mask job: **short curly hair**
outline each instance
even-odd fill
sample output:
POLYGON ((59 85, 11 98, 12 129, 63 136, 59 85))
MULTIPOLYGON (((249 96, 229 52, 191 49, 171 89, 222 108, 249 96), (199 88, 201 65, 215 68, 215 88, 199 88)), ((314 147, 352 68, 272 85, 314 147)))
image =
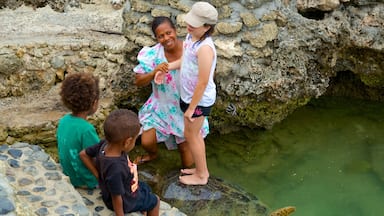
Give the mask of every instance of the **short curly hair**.
POLYGON ((63 104, 75 114, 82 112, 91 110, 92 107, 95 101, 99 99, 100 92, 99 87, 99 78, 89 73, 81 72, 77 73, 73 73, 66 76, 62 84, 60 94, 63 104))
POLYGON ((137 114, 130 110, 126 109, 118 109, 111 112, 106 119, 103 126, 104 130, 105 139, 109 142, 113 143, 117 143, 122 142, 128 138, 135 137, 139 134, 141 125, 137 116, 137 114))

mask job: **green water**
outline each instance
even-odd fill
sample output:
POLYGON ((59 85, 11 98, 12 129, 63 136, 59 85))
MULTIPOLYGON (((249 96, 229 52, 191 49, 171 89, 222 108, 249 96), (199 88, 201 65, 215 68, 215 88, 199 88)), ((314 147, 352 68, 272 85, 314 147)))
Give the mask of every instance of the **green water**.
POLYGON ((298 110, 281 123, 274 126, 272 130, 265 131, 245 130, 232 134, 218 136, 211 134, 207 140, 207 150, 208 166, 211 174, 222 178, 240 186, 247 191, 252 193, 273 209, 291 205, 297 208, 293 216, 366 216, 381 215, 384 201, 384 103, 336 98, 321 98, 298 110))

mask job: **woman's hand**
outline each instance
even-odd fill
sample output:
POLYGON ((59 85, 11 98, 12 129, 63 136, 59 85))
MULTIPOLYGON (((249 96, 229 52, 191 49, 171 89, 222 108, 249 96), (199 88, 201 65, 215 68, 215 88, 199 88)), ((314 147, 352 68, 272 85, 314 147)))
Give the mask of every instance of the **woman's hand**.
POLYGON ((149 85, 151 82, 151 81, 155 79, 156 72, 159 71, 166 73, 168 72, 168 64, 167 62, 163 62, 155 67, 154 70, 148 73, 140 74, 136 74, 135 77, 135 85, 140 87, 149 85))
POLYGON ((152 70, 156 72, 154 73, 157 73, 157 71, 162 71, 160 72, 167 73, 168 71, 168 63, 166 62, 164 62, 156 66, 154 70, 152 70))

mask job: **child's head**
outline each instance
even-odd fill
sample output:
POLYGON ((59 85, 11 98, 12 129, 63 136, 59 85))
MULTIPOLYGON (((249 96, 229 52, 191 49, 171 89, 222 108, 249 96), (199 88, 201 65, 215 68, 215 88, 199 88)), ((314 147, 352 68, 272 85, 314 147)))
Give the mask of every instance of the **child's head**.
POLYGON ((204 37, 210 36, 213 32, 216 24, 218 20, 218 13, 215 7, 210 4, 207 2, 197 2, 195 3, 194 3, 190 11, 185 15, 184 19, 187 24, 195 28, 202 27, 202 26, 209 27, 208 29, 203 36, 204 37))
POLYGON ((73 114, 77 114, 83 112, 89 112, 86 114, 92 114, 96 112, 98 103, 99 95, 99 78, 89 73, 79 72, 81 73, 72 73, 66 76, 62 84, 60 93, 61 99, 65 106, 72 111, 73 114))
POLYGON ((132 111, 125 109, 118 109, 111 112, 106 119, 104 123, 104 131, 105 139, 111 144, 117 144, 124 143, 128 140, 132 144, 127 151, 131 150, 133 147, 136 139, 140 131, 141 126, 138 118, 136 114, 132 111))

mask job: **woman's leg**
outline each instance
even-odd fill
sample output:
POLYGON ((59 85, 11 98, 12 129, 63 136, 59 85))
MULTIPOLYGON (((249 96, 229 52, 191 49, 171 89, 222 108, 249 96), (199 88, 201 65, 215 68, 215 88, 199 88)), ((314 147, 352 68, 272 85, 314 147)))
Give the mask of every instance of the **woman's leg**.
POLYGON ((141 144, 143 148, 148 154, 139 156, 134 160, 134 163, 139 164, 147 162, 153 160, 157 158, 158 148, 157 143, 156 132, 157 131, 153 128, 150 129, 142 132, 141 137, 141 144))
POLYGON ((184 130, 184 134, 188 144, 189 148, 191 151, 196 167, 195 172, 190 175, 180 176, 180 182, 184 184, 191 185, 203 185, 207 184, 209 176, 206 159, 205 144, 204 140, 200 132, 200 130, 204 120, 204 115, 194 119, 194 121, 192 122, 185 118, 184 120, 185 126, 184 130))
POLYGON ((193 166, 194 162, 191 151, 190 150, 187 141, 183 141, 185 142, 178 144, 178 148, 180 155, 182 164, 182 168, 191 168, 193 166))

